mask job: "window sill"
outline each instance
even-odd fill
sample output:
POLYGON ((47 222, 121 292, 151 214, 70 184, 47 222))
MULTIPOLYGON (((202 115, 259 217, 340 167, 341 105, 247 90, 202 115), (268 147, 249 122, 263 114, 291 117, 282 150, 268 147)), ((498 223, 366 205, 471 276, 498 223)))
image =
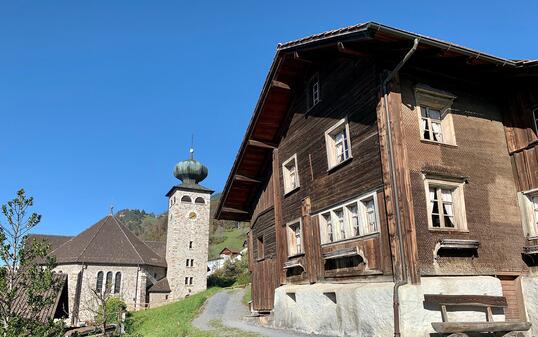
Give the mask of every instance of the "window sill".
POLYGON ((431 232, 444 233, 469 233, 469 230, 467 229, 460 229, 456 228, 452 229, 448 228, 435 228, 429 227, 429 231, 431 232))
POLYGON ((379 232, 370 233, 362 236, 358 236, 345 239, 337 241, 324 243, 321 244, 321 247, 329 247, 334 246, 345 243, 356 241, 361 241, 373 238, 379 236, 380 232, 378 231, 379 232))
POLYGON ((538 240, 538 236, 528 236, 527 239, 529 241, 538 240))
POLYGON ((293 255, 289 255, 288 258, 288 259, 292 259, 304 256, 306 254, 303 252, 299 253, 293 255))
POLYGON ((288 191, 285 191, 284 194, 285 197, 289 195, 298 190, 299 190, 300 186, 299 186, 295 187, 295 188, 288 191))
POLYGON ((440 142, 424 139, 420 139, 420 140, 422 143, 435 145, 447 147, 452 148, 458 148, 458 145, 456 144, 452 144, 440 142))
POLYGON ((341 162, 332 166, 327 169, 327 172, 331 172, 342 166, 343 166, 349 162, 353 159, 353 156, 351 154, 348 158, 341 162))

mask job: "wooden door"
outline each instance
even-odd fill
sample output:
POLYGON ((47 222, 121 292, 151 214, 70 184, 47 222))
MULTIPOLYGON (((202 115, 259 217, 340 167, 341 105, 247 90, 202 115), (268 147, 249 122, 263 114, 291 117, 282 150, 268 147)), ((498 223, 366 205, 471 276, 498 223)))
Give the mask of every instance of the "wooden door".
POLYGON ((506 321, 521 321, 525 320, 525 311, 523 302, 523 298, 521 290, 520 279, 518 276, 500 276, 501 283, 503 292, 503 296, 506 298, 508 306, 505 311, 506 321))

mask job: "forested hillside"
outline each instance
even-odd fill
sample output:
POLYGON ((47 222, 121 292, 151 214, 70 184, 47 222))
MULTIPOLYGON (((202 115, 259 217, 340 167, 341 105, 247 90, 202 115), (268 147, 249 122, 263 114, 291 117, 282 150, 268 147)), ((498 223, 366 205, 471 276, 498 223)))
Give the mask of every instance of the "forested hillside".
MULTIPOLYGON (((240 223, 233 221, 214 220, 214 214, 220 198, 220 193, 216 193, 211 199, 210 209, 211 215, 209 242, 209 258, 216 257, 222 248, 226 247, 238 250, 241 250, 243 243, 246 239, 248 230, 248 223, 240 223)), ((126 225, 137 236, 144 241, 166 241, 167 218, 168 220, 167 212, 160 214, 148 213, 143 210, 135 209, 125 209, 120 211, 116 214, 126 225)))

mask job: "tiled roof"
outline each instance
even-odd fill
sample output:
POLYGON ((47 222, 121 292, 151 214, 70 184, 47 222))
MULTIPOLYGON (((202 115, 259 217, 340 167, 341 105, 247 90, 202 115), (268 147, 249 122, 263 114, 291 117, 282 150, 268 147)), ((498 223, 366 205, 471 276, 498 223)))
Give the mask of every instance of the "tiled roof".
POLYGON ((164 258, 166 258, 166 242, 162 241, 144 241, 145 244, 149 247, 156 253, 160 256, 164 258))
POLYGON ((153 293, 167 293, 171 292, 167 278, 166 277, 158 281, 153 286, 149 288, 148 292, 153 293))
POLYGON ((35 239, 36 240, 41 240, 45 242, 50 245, 50 251, 54 250, 72 238, 72 236, 49 235, 44 234, 32 234, 27 237, 27 241, 30 242, 35 239))
POLYGON ((60 286, 59 289, 51 288, 47 290, 43 296, 46 298, 53 297, 53 303, 50 305, 41 309, 35 316, 30 311, 31 308, 28 305, 28 294, 23 288, 19 288, 17 295, 13 304, 16 313, 25 318, 37 320, 44 323, 51 319, 53 319, 60 301, 61 295, 64 289, 67 285, 67 274, 53 274, 53 276, 60 286))
POLYGON ((54 250, 50 253, 55 256, 58 264, 79 263, 94 263, 128 265, 146 265, 166 267, 166 263, 165 259, 149 247, 124 226, 114 215, 109 215, 78 235, 70 239, 54 250))

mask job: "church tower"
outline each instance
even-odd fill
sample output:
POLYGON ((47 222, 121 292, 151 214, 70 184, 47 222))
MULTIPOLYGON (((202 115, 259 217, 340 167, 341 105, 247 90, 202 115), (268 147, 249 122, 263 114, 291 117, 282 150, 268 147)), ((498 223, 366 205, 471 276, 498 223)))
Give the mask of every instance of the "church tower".
POLYGON ((190 159, 179 162, 174 168, 174 176, 182 182, 173 187, 167 194, 169 206, 166 250, 167 272, 167 278, 171 292, 168 300, 177 300, 206 289, 207 279, 208 246, 210 213, 210 197, 213 191, 198 184, 207 177, 208 171, 207 167, 194 159, 194 150, 190 148, 190 159))

